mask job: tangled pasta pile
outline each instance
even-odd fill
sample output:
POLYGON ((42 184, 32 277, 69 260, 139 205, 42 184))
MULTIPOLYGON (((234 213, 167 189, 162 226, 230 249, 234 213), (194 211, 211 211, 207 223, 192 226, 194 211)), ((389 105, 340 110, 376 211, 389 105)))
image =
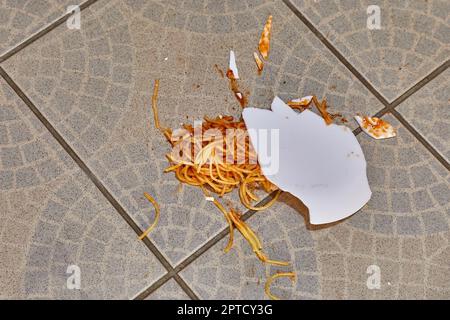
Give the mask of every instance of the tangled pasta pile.
POLYGON ((249 141, 248 135, 243 121, 235 121, 231 115, 212 119, 205 118, 199 130, 201 134, 195 135, 195 128, 190 125, 183 125, 184 131, 182 138, 174 137, 173 133, 166 131, 167 136, 175 151, 187 150, 188 156, 185 151, 183 157, 179 157, 177 152, 166 155, 171 165, 164 172, 174 172, 179 181, 195 186, 205 188, 221 196, 238 188, 241 201, 248 209, 257 211, 266 209, 275 202, 275 198, 265 205, 260 207, 253 206, 251 202, 260 200, 254 193, 254 189, 261 189, 269 193, 277 189, 262 173, 259 165, 256 160, 256 154, 249 141), (208 136, 212 131, 219 135, 208 136), (231 138, 229 132, 233 132, 231 138))
MULTIPOLYGON (((155 80, 154 90, 152 98, 152 105, 155 127, 161 131, 172 146, 172 152, 166 155, 170 165, 164 172, 173 172, 180 182, 201 188, 208 200, 212 201, 223 214, 229 226, 229 240, 224 250, 226 253, 233 247, 234 231, 236 228, 247 241, 255 254, 262 262, 278 266, 289 266, 288 262, 274 260, 270 259, 264 254, 261 241, 252 229, 245 223, 240 213, 233 208, 227 209, 211 194, 216 194, 220 197, 237 189, 242 203, 248 210, 258 211, 266 209, 275 203, 282 191, 268 180, 263 174, 255 151, 252 147, 244 121, 240 120, 236 121, 232 116, 220 116, 212 119, 205 117, 201 125, 183 125, 183 128, 175 131, 161 127, 158 116, 157 101, 159 86, 159 80, 155 80), (273 195, 272 200, 261 206, 252 205, 260 200, 254 191, 259 189, 273 195)), ((327 124, 331 124, 335 116, 331 115, 327 112, 326 100, 319 102, 316 96, 312 96, 294 101, 289 101, 288 105, 294 109, 303 110, 310 107, 312 103, 316 106, 327 124)), ((272 16, 269 16, 261 36, 258 49, 264 60, 268 59, 272 21, 272 16)), ((243 108, 247 105, 247 98, 239 91, 237 79, 233 71, 229 69, 226 74, 230 81, 230 88, 243 108)), ((287 277, 294 281, 296 277, 294 272, 279 272, 269 277, 265 286, 265 292, 270 299, 279 299, 270 292, 270 285, 276 278, 287 277)), ((144 239, 155 226, 159 218, 159 206, 149 194, 144 195, 154 206, 156 211, 155 222, 141 235, 140 239, 144 239)), ((260 75, 263 69, 263 62, 255 51, 254 56, 260 75)), ((223 77, 224 73, 215 65, 223 77)))
MULTIPOLYGON (((152 98, 152 105, 155 127, 160 130, 172 146, 172 152, 166 155, 170 165, 164 172, 173 172, 180 182, 201 188, 208 200, 213 202, 216 207, 222 212, 229 226, 229 240, 224 250, 226 253, 233 247, 234 231, 236 228, 247 241, 255 254, 262 262, 278 266, 289 266, 288 262, 274 260, 270 259, 264 254, 261 241, 252 229, 248 226, 240 213, 233 208, 226 209, 213 195, 220 197, 238 188, 241 203, 249 210, 256 211, 267 209, 276 202, 282 191, 265 177, 257 160, 256 152, 252 147, 244 121, 235 119, 231 116, 221 116, 214 118, 205 117, 202 123, 194 126, 185 124, 182 128, 175 131, 161 127, 158 116, 157 101, 159 86, 159 80, 155 80, 154 90, 152 98), (266 204, 258 206, 253 204, 260 200, 256 194, 256 190, 262 190, 273 196, 266 204)), ((307 96, 300 99, 291 100, 286 103, 291 107, 301 112, 313 106, 318 110, 327 125, 332 124, 335 119, 340 118, 342 123, 348 122, 342 115, 329 113, 326 100, 319 101, 316 96, 307 96)), ((238 83, 238 75, 234 52, 230 51, 230 67, 225 74, 217 65, 214 65, 223 79, 226 75, 230 82, 229 86, 242 108, 246 108, 249 98, 240 91, 238 83)), ((270 45, 272 22, 271 14, 265 24, 258 46, 258 50, 262 60, 256 51, 253 55, 259 76, 264 68, 264 61, 268 60, 270 45)), ((389 127, 376 118, 371 118, 357 119, 363 129, 382 130, 387 137, 396 135, 394 129, 389 127)), ((268 278, 265 285, 265 291, 268 297, 275 300, 279 298, 270 292, 271 283, 279 278, 286 277, 296 282, 296 274, 292 272, 277 272, 268 278)), ((145 197, 155 206, 155 222, 139 237, 143 240, 157 224, 159 217, 159 205, 149 194, 145 193, 145 197)))
MULTIPOLYGON (((241 219, 241 215, 234 209, 227 210, 218 200, 211 196, 211 192, 222 196, 238 187, 241 201, 248 209, 257 211, 267 209, 276 201, 281 191, 264 176, 259 165, 256 160, 256 154, 250 143, 244 121, 236 121, 230 116, 218 117, 214 119, 205 118, 200 127, 194 127, 190 125, 183 125, 183 130, 176 132, 160 126, 157 107, 157 95, 160 82, 156 79, 152 101, 155 125, 164 135, 172 146, 172 152, 166 155, 171 165, 164 172, 173 172, 180 182, 200 187, 206 195, 224 215, 230 228, 230 239, 225 249, 226 253, 232 248, 235 228, 240 232, 249 243, 257 257, 263 262, 275 265, 285 266, 289 263, 269 259, 262 251, 262 245, 259 239, 247 224, 241 219), (251 202, 260 200, 255 194, 255 189, 261 189, 269 193, 276 191, 274 197, 265 205, 257 207, 253 206, 251 202), (197 129, 201 134, 195 134, 197 129)), ((150 227, 143 234, 148 235, 150 227)))
MULTIPOLYGON (((170 129, 161 127, 158 116, 157 99, 159 87, 159 80, 155 80, 154 90, 152 98, 152 105, 155 127, 161 131, 172 146, 172 152, 166 155, 170 165, 164 172, 173 172, 180 182, 201 188, 208 200, 212 201, 223 214, 229 226, 229 240, 224 250, 226 253, 233 247, 234 231, 236 228, 247 241, 255 254, 262 262, 279 266, 289 266, 288 262, 269 259, 264 253, 261 242, 255 233, 243 220, 241 214, 233 208, 227 210, 216 198, 212 197, 212 192, 220 197, 231 192, 235 189, 239 189, 240 200, 245 207, 251 210, 256 211, 267 209, 275 203, 282 191, 269 181, 263 174, 260 166, 257 161, 256 153, 251 144, 244 121, 235 121, 232 116, 220 116, 213 119, 205 117, 200 126, 184 125, 182 129, 174 132, 170 129), (273 194, 272 200, 261 206, 256 206, 252 203, 260 200, 255 193, 257 189, 273 194)), ((319 102, 316 96, 298 101, 288 101, 290 108, 303 110, 310 107, 312 103, 316 106, 327 124, 332 123, 333 117, 326 110, 326 101, 319 102)), ((270 292, 270 285, 272 281, 280 277, 287 277, 295 281, 295 274, 291 272, 283 272, 275 274, 268 278, 265 288, 266 294, 272 299, 279 299, 270 292)), ((155 222, 140 236, 141 240, 153 229, 159 217, 159 207, 151 195, 145 194, 146 198, 154 205, 157 212, 155 222)))

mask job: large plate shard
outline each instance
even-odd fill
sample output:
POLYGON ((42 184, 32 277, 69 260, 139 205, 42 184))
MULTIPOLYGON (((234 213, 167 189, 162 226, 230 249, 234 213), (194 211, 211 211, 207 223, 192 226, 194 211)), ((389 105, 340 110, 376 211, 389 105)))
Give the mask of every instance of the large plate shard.
POLYGON ((292 194, 298 198, 309 208, 310 224, 322 224, 334 222, 345 218, 356 212, 369 201, 371 194, 366 172, 366 161, 360 145, 353 133, 349 128, 335 124, 327 125, 323 118, 308 110, 299 113, 293 110, 276 96, 270 110, 254 108, 244 108, 243 113, 243 118, 246 124, 252 144, 257 153, 259 162, 265 176, 279 188, 292 194))

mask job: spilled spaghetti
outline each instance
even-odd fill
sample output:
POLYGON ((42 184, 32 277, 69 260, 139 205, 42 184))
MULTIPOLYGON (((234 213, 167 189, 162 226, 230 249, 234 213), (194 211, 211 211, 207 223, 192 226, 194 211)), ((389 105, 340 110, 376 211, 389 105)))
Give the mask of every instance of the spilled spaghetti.
MULTIPOLYGON (((288 262, 269 259, 263 251, 262 243, 255 233, 242 218, 241 214, 233 208, 227 209, 212 195, 215 194, 219 197, 238 189, 240 199, 243 205, 250 210, 258 211, 266 209, 275 203, 282 191, 273 184, 264 176, 256 159, 256 153, 250 142, 244 121, 237 121, 231 116, 221 116, 211 119, 205 117, 200 126, 183 125, 183 128, 175 131, 161 126, 158 115, 157 100, 159 85, 159 81, 155 80, 152 102, 152 107, 155 127, 164 135, 172 147, 172 152, 166 155, 169 165, 163 172, 173 172, 180 182, 201 188, 207 198, 221 211, 229 226, 229 239, 224 251, 228 252, 233 246, 234 232, 236 228, 247 241, 258 259, 265 263, 278 266, 289 266, 288 262), (256 189, 275 194, 269 202, 261 206, 254 205, 259 199, 255 193, 256 189), (232 136, 228 132, 233 132, 232 136)), ((309 108, 313 102, 323 116, 326 122, 330 123, 331 119, 326 111, 326 102, 320 102, 314 95, 311 99, 288 103, 293 108, 309 108)), ((276 274, 268 278, 265 288, 266 295, 272 299, 279 299, 270 292, 270 283, 277 278, 285 276, 295 280, 295 274, 291 272, 276 274)), ((146 194, 146 198, 157 208, 157 217, 159 217, 159 208, 153 198, 146 194)), ((142 235, 141 239, 147 235, 156 224, 156 220, 142 235)))
MULTIPOLYGON (((201 188, 207 198, 221 211, 229 226, 229 239, 224 251, 228 252, 233 246, 234 232, 236 228, 247 241, 258 259, 265 263, 278 266, 289 266, 288 262, 269 259, 263 251, 262 243, 255 233, 242 218, 241 214, 233 208, 227 209, 211 194, 215 194, 219 197, 238 189, 241 202, 247 209, 255 211, 265 210, 275 203, 282 191, 268 180, 262 173, 261 168, 257 161, 256 153, 250 142, 244 121, 237 121, 231 116, 221 116, 211 119, 205 117, 200 126, 183 125, 183 128, 175 131, 161 126, 158 115, 157 100, 159 85, 159 81, 155 80, 152 102, 152 107, 155 127, 164 135, 172 147, 172 152, 166 155, 169 165, 163 172, 173 172, 180 182, 201 188), (259 199, 255 193, 256 189, 275 194, 269 202, 261 206, 254 205, 259 199)), ((320 103, 314 95, 310 99, 287 102, 294 109, 307 109, 314 103, 328 125, 332 122, 331 116, 327 113, 325 100, 320 103)), ((270 285, 276 278, 285 276, 295 280, 295 273, 289 272, 272 275, 266 282, 265 291, 268 297, 272 299, 279 299, 270 292, 270 285)), ((159 207, 150 195, 145 194, 146 198, 155 206, 157 214, 154 223, 141 235, 140 239, 144 239, 154 227, 159 216, 159 207)))
MULTIPOLYGON (((251 144, 245 124, 243 120, 236 120, 231 116, 221 116, 211 119, 205 117, 200 125, 185 125, 180 129, 174 130, 160 126, 158 115, 157 101, 159 86, 159 81, 155 79, 152 101, 152 106, 155 127, 164 135, 172 147, 172 151, 166 155, 169 165, 163 172, 172 172, 180 182, 201 188, 207 199, 213 202, 216 207, 221 211, 229 227, 229 239, 224 251, 228 252, 233 246, 234 232, 236 228, 246 240, 259 260, 265 263, 278 266, 289 266, 288 262, 271 259, 264 253, 262 243, 255 233, 242 218, 241 214, 233 208, 227 209, 214 196, 220 197, 237 189, 242 203, 249 210, 258 211, 266 209, 273 205, 277 200, 282 191, 265 177, 257 160, 256 153, 251 144), (256 194, 257 189, 273 195, 269 202, 261 206, 254 205, 260 200, 256 194)), ((319 102, 315 95, 307 99, 287 102, 294 109, 304 110, 314 104, 321 114, 327 124, 332 123, 334 117, 327 112, 326 100, 319 102)), ((267 61, 270 45, 270 35, 273 16, 269 16, 260 40, 258 49, 263 59, 267 61)), ((247 104, 247 99, 239 90, 236 77, 232 71, 228 70, 226 74, 230 82, 230 88, 244 109, 247 104)), ((297 279, 293 272, 275 273, 268 279, 265 286, 265 292, 270 299, 279 299, 270 292, 271 282, 280 277, 288 277, 293 280, 297 279)), ((141 235, 140 239, 145 238, 154 227, 159 217, 159 207, 155 200, 149 195, 145 194, 146 198, 155 206, 156 212, 155 222, 141 235)), ((255 51, 254 56, 260 75, 263 69, 263 63, 255 51)), ((224 73, 216 66, 223 78, 224 73)))

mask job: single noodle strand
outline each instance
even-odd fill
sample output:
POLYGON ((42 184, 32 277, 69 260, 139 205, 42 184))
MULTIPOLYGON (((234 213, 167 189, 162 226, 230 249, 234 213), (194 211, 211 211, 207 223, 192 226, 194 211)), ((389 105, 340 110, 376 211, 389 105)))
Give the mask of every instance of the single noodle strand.
POLYGON ((278 278, 283 277, 289 277, 293 283, 296 279, 296 274, 293 272, 278 272, 280 273, 276 273, 268 278, 265 284, 265 292, 270 299, 275 300, 280 300, 280 298, 272 294, 270 290, 270 287, 273 281, 278 278))
POLYGON ((155 218, 153 224, 149 227, 144 232, 140 237, 139 235, 139 240, 143 240, 153 229, 157 224, 159 220, 160 214, 160 209, 159 205, 153 197, 148 194, 149 193, 144 192, 144 196, 146 197, 148 201, 152 203, 155 209, 155 218))

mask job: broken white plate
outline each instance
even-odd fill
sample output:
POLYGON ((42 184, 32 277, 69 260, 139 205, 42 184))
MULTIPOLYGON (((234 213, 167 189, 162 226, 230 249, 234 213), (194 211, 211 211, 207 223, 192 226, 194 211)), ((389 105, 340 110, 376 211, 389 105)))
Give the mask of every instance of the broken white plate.
POLYGON ((235 79, 239 79, 239 76, 236 62, 234 50, 230 50, 229 64, 229 68, 233 73, 233 75, 235 79))
POLYGON ((294 111, 279 98, 275 97, 270 110, 254 108, 244 108, 243 113, 243 118, 246 124, 252 144, 255 149, 263 173, 267 179, 283 190, 289 192, 298 198, 309 208, 310 224, 321 224, 334 222, 345 218, 356 212, 369 201, 371 194, 366 172, 366 161, 360 145, 351 130, 347 127, 334 124, 327 125, 320 116, 308 110, 299 113, 294 111), (272 138, 277 136, 278 131, 278 139, 272 139, 268 142, 268 135, 272 138))
POLYGON ((382 139, 391 138, 396 136, 396 130, 392 126, 392 125, 385 121, 381 119, 374 117, 368 117, 354 116, 355 119, 363 131, 370 136, 375 139, 382 139))

